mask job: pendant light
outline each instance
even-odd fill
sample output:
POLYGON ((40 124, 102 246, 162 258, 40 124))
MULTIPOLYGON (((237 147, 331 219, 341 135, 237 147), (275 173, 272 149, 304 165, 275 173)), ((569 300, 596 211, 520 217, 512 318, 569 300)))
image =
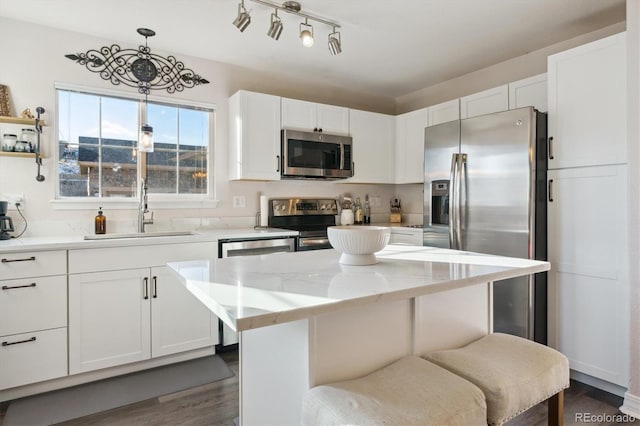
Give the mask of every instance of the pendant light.
MULTIPOLYGON (((142 124, 141 128, 138 145, 138 150, 141 152, 153 152, 154 150, 153 127, 147 124, 142 124)), ((145 93, 145 119, 148 119, 148 109, 147 96, 145 93)))

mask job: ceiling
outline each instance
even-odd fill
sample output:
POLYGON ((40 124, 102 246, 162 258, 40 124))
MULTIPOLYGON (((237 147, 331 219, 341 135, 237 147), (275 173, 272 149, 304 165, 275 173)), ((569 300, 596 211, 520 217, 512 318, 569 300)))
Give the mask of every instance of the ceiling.
POLYGON ((157 35, 148 41, 152 49, 194 56, 311 81, 363 93, 373 93, 394 98, 576 36, 625 20, 625 0, 403 0, 300 0, 303 12, 337 22, 341 25, 343 52, 335 57, 330 55, 326 44, 330 27, 310 21, 314 25, 315 45, 311 48, 303 48, 298 37, 300 17, 280 12, 285 29, 277 42, 266 35, 272 9, 249 0, 245 4, 252 17, 252 24, 242 33, 231 24, 237 14, 238 0, 0 0, 0 16, 26 21, 107 38, 123 45, 138 44, 143 40, 136 32, 136 28, 145 27, 155 30, 157 35))

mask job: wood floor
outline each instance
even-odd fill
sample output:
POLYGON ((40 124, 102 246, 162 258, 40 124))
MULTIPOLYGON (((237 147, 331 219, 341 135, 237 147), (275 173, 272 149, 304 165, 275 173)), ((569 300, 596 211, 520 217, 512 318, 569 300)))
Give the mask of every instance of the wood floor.
MULTIPOLYGON (((235 373, 234 377, 191 389, 65 422, 60 424, 65 426, 158 425, 214 425, 233 426, 239 411, 238 390, 238 359, 237 352, 220 354, 227 364, 235 373)), ((580 420, 580 414, 585 413, 595 416, 621 414, 617 409, 623 403, 621 398, 577 382, 572 382, 570 388, 565 391, 565 425, 575 425, 585 422, 580 420)), ((539 426, 546 425, 547 406, 543 403, 529 410, 507 423, 508 426, 539 426)), ((0 425, 8 404, 0 404, 0 425)), ((620 423, 612 422, 596 422, 595 425, 615 425, 620 423)), ((624 425, 640 426, 640 419, 624 425)))

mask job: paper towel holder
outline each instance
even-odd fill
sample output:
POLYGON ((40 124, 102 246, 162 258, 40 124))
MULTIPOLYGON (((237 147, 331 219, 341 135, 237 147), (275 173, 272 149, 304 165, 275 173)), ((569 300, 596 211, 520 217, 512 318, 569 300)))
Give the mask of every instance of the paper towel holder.
POLYGON ((268 229, 268 225, 265 226, 261 225, 261 213, 262 212, 258 211, 255 216, 255 221, 254 230, 264 230, 268 229))

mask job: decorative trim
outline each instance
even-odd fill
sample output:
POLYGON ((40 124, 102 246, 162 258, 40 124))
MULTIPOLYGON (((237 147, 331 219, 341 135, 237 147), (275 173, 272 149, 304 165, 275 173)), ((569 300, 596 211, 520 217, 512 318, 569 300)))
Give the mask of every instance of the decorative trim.
POLYGON ((623 405, 619 408, 622 413, 626 414, 635 418, 636 419, 640 419, 640 396, 634 395, 627 391, 624 396, 624 401, 623 405))

